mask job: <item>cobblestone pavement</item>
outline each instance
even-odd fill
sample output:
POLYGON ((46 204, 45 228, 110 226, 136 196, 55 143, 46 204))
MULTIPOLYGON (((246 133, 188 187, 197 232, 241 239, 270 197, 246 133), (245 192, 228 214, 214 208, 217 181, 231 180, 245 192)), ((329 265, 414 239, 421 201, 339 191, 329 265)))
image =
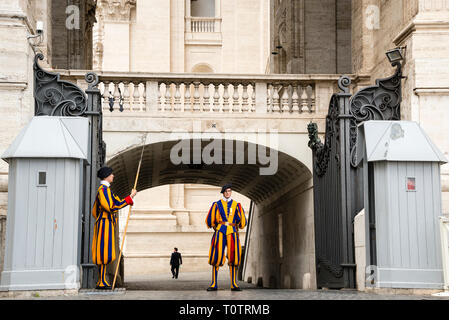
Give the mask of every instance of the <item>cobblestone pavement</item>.
MULTIPOLYGON (((241 282, 239 284, 243 291, 239 292, 232 292, 229 288, 229 276, 228 269, 224 269, 219 271, 219 290, 216 292, 207 292, 206 289, 210 283, 210 277, 209 273, 185 273, 181 272, 178 279, 172 279, 170 272, 163 275, 157 275, 133 277, 128 276, 126 280, 126 290, 122 290, 117 292, 98 292, 82 290, 78 295, 63 295, 47 297, 42 293, 39 297, 33 296, 19 299, 48 300, 48 299, 57 300, 108 300, 112 299, 117 300, 171 300, 431 300, 448 299, 443 297, 408 295, 401 295, 366 293, 361 293, 356 291, 326 290, 304 291, 306 290, 266 289, 259 288, 252 284, 241 282)), ((12 298, 2 298, 5 299, 14 299, 12 298)))

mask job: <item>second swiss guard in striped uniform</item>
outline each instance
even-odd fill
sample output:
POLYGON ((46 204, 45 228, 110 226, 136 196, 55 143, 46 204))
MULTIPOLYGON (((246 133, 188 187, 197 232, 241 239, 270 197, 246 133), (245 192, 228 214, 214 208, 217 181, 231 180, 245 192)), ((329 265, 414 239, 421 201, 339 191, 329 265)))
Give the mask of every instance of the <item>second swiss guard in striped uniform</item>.
POLYGON ((93 263, 98 265, 99 271, 99 277, 96 289, 110 289, 111 287, 107 280, 106 273, 106 265, 116 259, 115 234, 115 228, 118 216, 118 210, 133 204, 132 198, 138 193, 133 189, 131 194, 124 199, 121 199, 112 193, 110 186, 114 178, 111 167, 103 167, 98 171, 97 176, 101 179, 101 183, 97 191, 96 198, 92 210, 92 214, 95 219, 94 232, 92 246, 92 251, 93 263))
POLYGON ((206 225, 210 228, 214 228, 215 231, 212 237, 209 253, 209 264, 212 265, 212 282, 207 291, 216 291, 218 287, 217 282, 218 271, 219 267, 223 266, 225 261, 225 255, 227 258, 230 271, 231 287, 231 291, 241 291, 237 283, 236 278, 239 265, 241 261, 241 246, 238 231, 238 229, 243 229, 246 225, 246 220, 245 213, 241 204, 231 199, 232 188, 232 184, 227 184, 222 187, 221 193, 224 195, 221 199, 213 203, 208 213, 206 220, 206 225))

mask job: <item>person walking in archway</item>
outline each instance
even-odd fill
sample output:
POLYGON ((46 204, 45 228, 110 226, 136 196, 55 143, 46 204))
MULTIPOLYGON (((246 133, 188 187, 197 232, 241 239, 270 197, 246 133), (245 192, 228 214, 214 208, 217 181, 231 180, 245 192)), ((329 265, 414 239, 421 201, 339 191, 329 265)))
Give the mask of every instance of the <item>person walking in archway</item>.
POLYGON ((99 289, 108 289, 112 288, 106 278, 106 266, 116 259, 115 236, 115 228, 117 221, 118 210, 134 203, 132 199, 138 192, 133 188, 131 194, 124 199, 121 199, 111 192, 110 185, 113 182, 114 176, 110 167, 103 167, 98 171, 97 176, 101 179, 101 183, 98 189, 92 211, 92 215, 96 219, 94 227, 94 232, 92 244, 92 251, 93 263, 97 265, 99 270, 99 277, 96 288, 99 289))
POLYGON ((171 271, 173 276, 172 278, 178 279, 179 269, 179 268, 182 263, 182 259, 180 251, 179 253, 177 248, 175 246, 174 251, 171 255, 170 263, 171 267, 171 271))
POLYGON ((212 267, 212 281, 207 291, 216 291, 218 288, 217 280, 219 267, 223 266, 225 261, 225 247, 227 248, 226 255, 230 271, 231 287, 231 291, 242 291, 237 283, 236 278, 239 265, 241 261, 241 246, 239 238, 238 230, 243 229, 246 225, 246 221, 245 212, 241 204, 231 199, 232 189, 232 185, 229 183, 223 186, 221 190, 223 198, 213 203, 206 218, 206 224, 208 228, 214 228, 215 231, 212 237, 209 253, 209 263, 212 267))

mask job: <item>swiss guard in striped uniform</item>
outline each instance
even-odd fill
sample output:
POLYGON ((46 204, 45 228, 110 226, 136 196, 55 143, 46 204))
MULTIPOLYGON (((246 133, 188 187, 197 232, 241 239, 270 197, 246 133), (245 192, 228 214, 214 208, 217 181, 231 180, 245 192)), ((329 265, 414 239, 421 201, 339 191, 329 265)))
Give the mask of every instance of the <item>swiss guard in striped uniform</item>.
POLYGON ((129 205, 133 205, 133 197, 137 194, 136 190, 132 190, 132 193, 124 199, 121 199, 112 193, 109 186, 113 182, 114 176, 110 167, 103 167, 98 171, 97 176, 101 179, 101 183, 98 189, 92 211, 92 215, 96 220, 94 227, 94 232, 92 246, 93 263, 98 265, 99 273, 99 278, 97 284, 97 289, 110 289, 111 287, 106 278, 106 265, 116 259, 115 236, 115 226, 117 222, 118 214, 118 210, 129 205))
POLYGON ((231 199, 232 188, 232 184, 227 184, 222 187, 221 193, 223 194, 223 198, 213 203, 208 213, 206 220, 206 225, 210 228, 214 228, 215 231, 212 238, 209 253, 209 264, 212 265, 212 282, 207 291, 217 291, 217 279, 219 267, 224 265, 226 255, 230 271, 231 287, 231 291, 241 291, 237 283, 236 278, 239 265, 241 261, 241 246, 238 231, 238 229, 243 229, 246 225, 246 220, 245 213, 241 204, 231 199))

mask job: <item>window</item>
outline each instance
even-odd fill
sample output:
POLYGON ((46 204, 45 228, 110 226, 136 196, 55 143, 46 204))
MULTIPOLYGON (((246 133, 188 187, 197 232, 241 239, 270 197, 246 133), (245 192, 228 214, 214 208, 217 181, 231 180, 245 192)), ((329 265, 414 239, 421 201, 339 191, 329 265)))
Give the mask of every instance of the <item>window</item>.
POLYGON ((215 17, 215 0, 191 0, 191 16, 194 17, 215 17))
POLYGON ((46 173, 47 172, 42 171, 38 172, 38 186, 46 186, 46 173))

